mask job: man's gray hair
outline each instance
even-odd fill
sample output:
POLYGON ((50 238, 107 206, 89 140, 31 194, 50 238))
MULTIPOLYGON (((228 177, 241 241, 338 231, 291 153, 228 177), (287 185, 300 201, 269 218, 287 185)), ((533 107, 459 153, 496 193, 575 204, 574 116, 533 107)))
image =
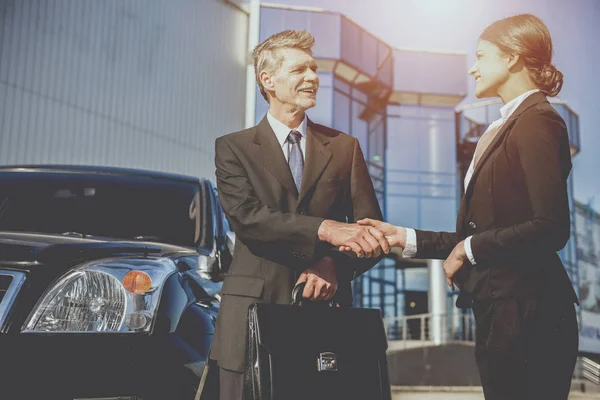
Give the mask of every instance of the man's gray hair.
POLYGON ((255 47, 252 54, 256 78, 260 91, 265 100, 269 102, 268 95, 260 80, 260 73, 265 70, 273 74, 281 65, 284 59, 277 54, 277 50, 293 48, 302 50, 312 55, 312 50, 315 40, 312 34, 305 30, 285 30, 269 37, 262 43, 255 47))

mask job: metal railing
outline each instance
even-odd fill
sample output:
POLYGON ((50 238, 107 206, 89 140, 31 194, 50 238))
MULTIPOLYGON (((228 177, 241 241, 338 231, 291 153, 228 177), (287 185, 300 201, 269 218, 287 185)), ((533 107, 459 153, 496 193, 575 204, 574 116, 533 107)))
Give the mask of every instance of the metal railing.
POLYGON ((597 385, 600 385, 600 365, 594 361, 586 357, 578 357, 574 372, 574 378, 587 380, 597 385))
POLYGON ((474 342, 475 338, 475 322, 473 316, 469 314, 442 314, 436 315, 429 313, 420 315, 392 317, 384 319, 386 332, 389 341, 413 341, 432 342, 435 344, 441 344, 450 341, 463 341, 474 342))
MULTIPOLYGON (((383 319, 387 336, 391 349, 401 349, 422 346, 438 345, 450 342, 475 342, 475 321, 473 315, 456 313, 450 315, 444 314, 436 315, 428 313, 416 315, 392 317, 383 319)), ((596 390, 600 390, 600 364, 586 357, 579 357, 574 370, 573 379, 589 381, 598 386, 596 390)))

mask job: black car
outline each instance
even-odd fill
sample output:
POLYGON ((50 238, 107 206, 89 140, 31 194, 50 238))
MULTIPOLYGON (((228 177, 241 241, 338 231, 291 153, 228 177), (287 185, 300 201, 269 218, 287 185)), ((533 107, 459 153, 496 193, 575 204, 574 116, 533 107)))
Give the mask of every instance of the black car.
POLYGON ((116 168, 68 166, 0 166, 0 399, 124 399, 193 399, 211 343, 218 307, 222 276, 230 262, 233 241, 213 186, 206 180, 172 174, 116 168))

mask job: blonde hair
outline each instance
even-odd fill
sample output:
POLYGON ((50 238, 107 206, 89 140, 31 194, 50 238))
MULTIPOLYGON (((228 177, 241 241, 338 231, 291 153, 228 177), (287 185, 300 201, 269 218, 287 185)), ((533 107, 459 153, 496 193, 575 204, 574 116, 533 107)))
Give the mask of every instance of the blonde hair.
POLYGON ((555 97, 560 91, 563 84, 563 75, 552 63, 553 47, 551 37, 547 26, 536 16, 529 14, 521 14, 496 21, 486 28, 480 36, 480 39, 488 41, 494 44, 505 53, 519 55, 529 72, 532 79, 538 88, 548 96, 555 97))
POLYGON ((260 80, 260 72, 265 71, 273 73, 280 67, 283 61, 283 57, 277 55, 277 51, 283 49, 294 48, 302 50, 312 55, 312 50, 315 40, 312 34, 305 30, 285 30, 271 36, 254 48, 252 54, 257 84, 263 97, 269 102, 268 95, 260 80))

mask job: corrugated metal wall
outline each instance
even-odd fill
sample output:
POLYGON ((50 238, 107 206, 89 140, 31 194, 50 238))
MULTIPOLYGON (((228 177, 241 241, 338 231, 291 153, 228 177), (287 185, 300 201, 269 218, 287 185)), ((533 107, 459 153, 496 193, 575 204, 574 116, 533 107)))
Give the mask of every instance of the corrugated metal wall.
POLYGON ((121 166, 183 173, 214 178, 214 138, 243 128, 245 108, 246 47, 248 17, 240 10, 219 0, 0 0, 0 164, 31 163, 59 163, 121 166))

